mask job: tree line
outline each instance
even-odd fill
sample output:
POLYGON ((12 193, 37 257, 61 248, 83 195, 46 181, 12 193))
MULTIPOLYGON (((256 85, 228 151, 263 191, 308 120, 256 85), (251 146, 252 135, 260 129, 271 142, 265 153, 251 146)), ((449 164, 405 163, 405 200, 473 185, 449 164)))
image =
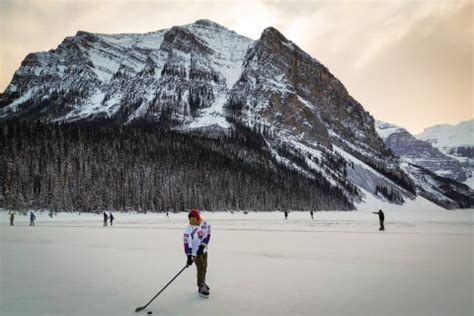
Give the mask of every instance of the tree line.
POLYGON ((70 211, 93 212, 106 210, 119 211, 133 210, 142 212, 181 211, 194 207, 198 207, 209 211, 234 210, 254 210, 269 211, 282 209, 299 210, 314 210, 331 209, 348 210, 354 207, 341 190, 332 186, 320 175, 316 173, 310 178, 275 162, 261 135, 239 124, 229 133, 206 134, 183 132, 159 128, 156 124, 141 122, 125 125, 104 119, 94 121, 54 124, 8 121, 0 123, 0 207, 19 210, 31 208, 55 211, 70 211))

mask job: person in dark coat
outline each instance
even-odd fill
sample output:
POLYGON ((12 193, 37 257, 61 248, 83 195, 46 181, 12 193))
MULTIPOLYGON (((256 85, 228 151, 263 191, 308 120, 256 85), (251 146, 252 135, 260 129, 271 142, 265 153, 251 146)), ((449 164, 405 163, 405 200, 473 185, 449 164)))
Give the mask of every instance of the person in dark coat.
POLYGON ((112 213, 110 212, 109 216, 110 222, 110 226, 113 226, 113 220, 115 219, 112 213))
POLYGON ((10 214, 10 226, 13 226, 14 224, 15 214, 16 213, 12 212, 10 214))
POLYGON ((310 213, 311 218, 314 219, 313 217, 314 215, 313 210, 311 210, 310 213))
POLYGON ((35 222, 36 218, 35 214, 31 211, 30 214, 30 226, 35 226, 35 222))
POLYGON ((380 231, 384 231, 385 230, 384 227, 384 214, 382 210, 381 209, 377 212, 371 212, 374 214, 378 214, 379 218, 380 227, 379 229, 380 231))
POLYGON ((288 216, 288 211, 285 210, 284 213, 285 220, 287 220, 288 216))
POLYGON ((107 226, 108 218, 108 214, 107 216, 106 212, 103 213, 104 219, 103 226, 107 226))

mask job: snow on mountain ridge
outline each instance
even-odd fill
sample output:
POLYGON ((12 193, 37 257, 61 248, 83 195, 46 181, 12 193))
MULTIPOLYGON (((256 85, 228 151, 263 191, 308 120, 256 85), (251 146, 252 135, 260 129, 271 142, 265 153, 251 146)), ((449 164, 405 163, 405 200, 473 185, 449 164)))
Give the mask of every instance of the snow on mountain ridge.
POLYGON ((425 141, 431 143, 432 146, 438 149, 446 155, 457 160, 462 164, 466 174, 467 179, 463 182, 471 188, 474 188, 474 118, 455 125, 442 124, 427 128, 420 134, 415 135, 417 138, 425 141))
POLYGON ((421 133, 414 136, 419 139, 429 141, 434 146, 441 149, 444 148, 449 148, 465 146, 474 147, 474 119, 464 121, 454 125, 444 124, 440 125, 436 125, 432 127, 427 128, 421 133))
POLYGON ((123 34, 109 35, 78 32, 76 36, 66 38, 57 48, 46 53, 29 54, 0 100, 0 117, 21 117, 47 121, 71 121, 83 119, 112 118, 125 123, 141 120, 159 122, 176 129, 187 130, 212 128, 231 129, 238 123, 263 136, 274 159, 309 177, 323 177, 331 184, 344 190, 348 196, 359 199, 354 183, 369 191, 382 184, 395 191, 414 191, 414 185, 399 167, 399 160, 384 144, 374 131, 374 119, 348 93, 343 84, 329 72, 327 68, 271 27, 264 30, 259 40, 253 41, 209 20, 199 20, 194 23, 143 34, 123 34), (365 165, 353 172, 347 169, 355 158, 365 165), (343 157, 332 148, 338 148, 345 153, 343 157), (37 92, 26 95, 34 87, 39 87, 37 92))

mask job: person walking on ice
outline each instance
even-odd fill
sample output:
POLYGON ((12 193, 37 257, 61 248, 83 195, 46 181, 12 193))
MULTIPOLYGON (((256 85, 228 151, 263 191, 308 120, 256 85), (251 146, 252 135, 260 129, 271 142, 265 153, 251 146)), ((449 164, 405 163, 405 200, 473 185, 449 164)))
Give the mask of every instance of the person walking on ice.
POLYGON ((13 226, 14 224, 15 213, 13 212, 11 212, 10 215, 10 226, 13 226))
POLYGON ((379 218, 379 220, 380 226, 379 231, 383 231, 385 230, 384 225, 384 214, 382 210, 381 209, 377 212, 371 212, 374 214, 378 214, 379 218))
POLYGON ((199 210, 195 209, 192 209, 188 214, 189 224, 184 233, 184 249, 187 257, 186 266, 188 267, 195 263, 197 271, 197 283, 199 296, 207 298, 210 294, 210 289, 206 282, 206 277, 208 257, 208 246, 211 236, 211 227, 209 223, 201 217, 199 210))
POLYGON ((103 226, 107 226, 108 220, 108 216, 106 212, 104 212, 103 215, 104 219, 103 220, 103 226))
POLYGON ((111 211, 109 215, 110 222, 110 226, 113 226, 113 220, 115 219, 111 211))
POLYGON ((36 217, 35 215, 32 210, 30 213, 30 226, 35 226, 35 223, 36 217))

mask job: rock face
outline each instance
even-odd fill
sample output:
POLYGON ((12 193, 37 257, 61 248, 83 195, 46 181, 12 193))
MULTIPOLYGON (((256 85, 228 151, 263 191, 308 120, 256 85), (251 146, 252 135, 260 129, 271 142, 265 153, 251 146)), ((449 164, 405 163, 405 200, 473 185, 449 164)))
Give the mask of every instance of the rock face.
POLYGON ((220 133, 234 133, 246 130, 261 135, 272 159, 305 177, 315 178, 322 177, 332 185, 344 191, 348 199, 354 203, 363 202, 368 194, 387 202, 403 203, 403 199, 414 199, 416 191, 415 183, 401 167, 399 157, 390 150, 376 132, 373 117, 355 100, 351 97, 341 82, 331 74, 327 68, 302 50, 272 27, 265 29, 259 39, 254 41, 211 21, 199 20, 192 24, 144 34, 127 34, 109 35, 78 32, 75 36, 66 38, 55 50, 27 55, 8 87, 0 97, 0 120, 61 122, 102 119, 106 118, 125 124, 140 121, 152 122, 164 127, 191 133, 197 132, 214 136, 220 133), (379 195, 380 187, 398 197, 395 202, 389 197, 379 195))

